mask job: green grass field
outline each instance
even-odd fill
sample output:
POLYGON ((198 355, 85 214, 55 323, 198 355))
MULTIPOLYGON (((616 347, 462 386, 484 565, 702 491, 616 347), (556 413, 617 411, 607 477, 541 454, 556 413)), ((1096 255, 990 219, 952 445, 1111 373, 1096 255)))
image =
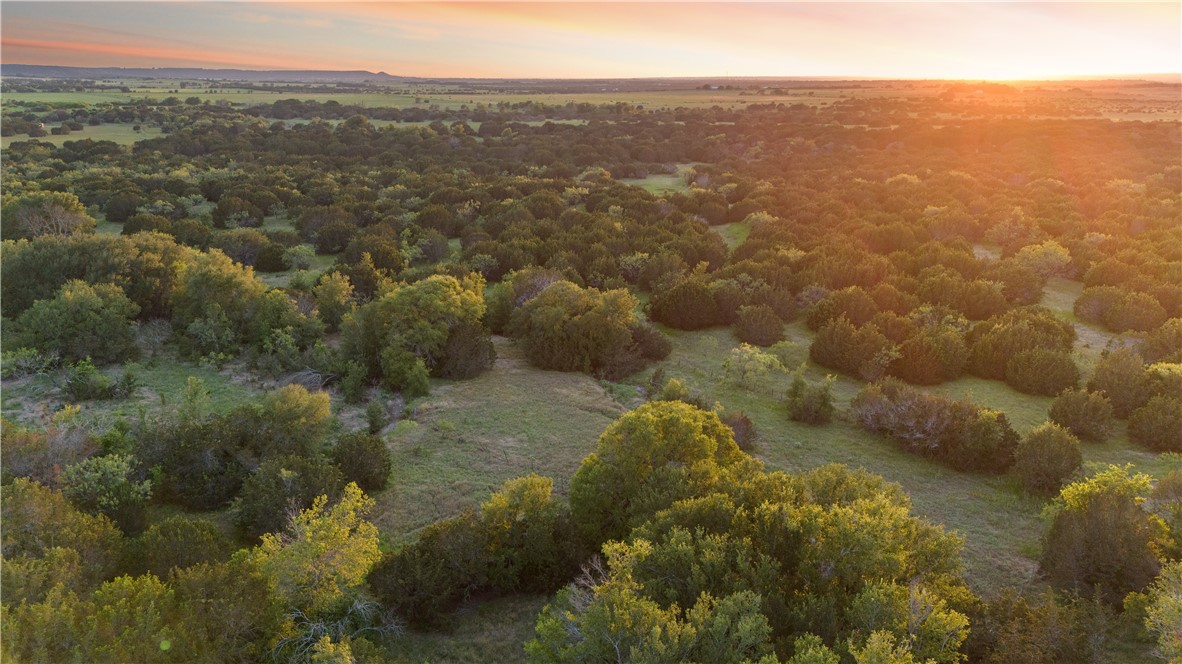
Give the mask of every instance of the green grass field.
POLYGON ((624 411, 593 378, 582 375, 539 370, 529 365, 508 339, 496 338, 497 359, 495 368, 473 379, 453 382, 433 381, 431 395, 415 405, 414 423, 399 423, 389 435, 395 459, 391 488, 377 497, 376 522, 385 534, 396 539, 434 521, 480 504, 506 480, 533 472, 554 478, 556 491, 562 493, 581 460, 593 450, 601 431, 624 411))
MULTIPOLYGON (((74 131, 67 135, 49 135, 35 140, 51 143, 58 146, 66 142, 87 139, 112 141, 121 145, 130 145, 138 141, 158 137, 163 135, 159 128, 144 124, 139 132, 133 130, 133 124, 106 124, 94 126, 86 126, 82 131, 74 131)), ((0 149, 7 149, 13 142, 33 140, 26 135, 0 137, 0 149)))

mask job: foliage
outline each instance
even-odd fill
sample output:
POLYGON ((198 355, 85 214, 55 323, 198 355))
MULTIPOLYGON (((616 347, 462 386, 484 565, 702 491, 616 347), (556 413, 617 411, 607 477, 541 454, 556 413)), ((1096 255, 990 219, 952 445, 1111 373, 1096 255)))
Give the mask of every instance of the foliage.
POLYGON ((146 525, 145 507, 151 495, 151 484, 149 480, 136 481, 133 475, 134 459, 130 456, 112 454, 87 459, 66 467, 61 476, 63 494, 78 508, 90 514, 102 514, 113 520, 125 534, 138 534, 146 525))
POLYGON ((740 341, 758 346, 769 346, 783 340, 783 321, 769 305, 748 305, 739 308, 735 328, 736 334, 740 341))
POLYGON ((43 430, 25 429, 4 418, 0 418, 0 437, 4 441, 0 448, 0 465, 6 478, 26 477, 48 486, 56 484, 62 468, 81 461, 97 452, 97 444, 84 428, 68 424, 55 425, 43 430))
POLYGON ((208 520, 177 515, 152 524, 141 534, 136 542, 128 547, 131 553, 131 565, 139 573, 150 573, 162 578, 166 578, 174 568, 182 569, 205 563, 215 564, 224 561, 232 551, 232 542, 220 529, 208 520))
POLYGON ((783 371, 784 367, 775 356, 747 343, 742 343, 732 350, 723 362, 723 367, 726 377, 739 385, 751 388, 756 388, 761 384, 764 378, 774 371, 783 371))
POLYGON ((1048 416, 1050 421, 1062 426, 1079 438, 1095 441, 1102 441, 1111 434, 1113 426, 1113 409, 1108 399, 1103 395, 1083 389, 1068 389, 1060 393, 1051 404, 1048 416))
POLYGON ((1030 431, 1017 445, 1014 471, 1022 481, 1026 489, 1031 493, 1048 495, 1057 493, 1082 467, 1082 457, 1078 440, 1066 429, 1048 422, 1030 431))
POLYGON ((508 481, 481 506, 479 513, 470 512, 427 526, 416 541, 387 554, 369 575, 369 583, 379 597, 414 625, 422 627, 436 627, 447 623, 447 613, 472 592, 550 592, 568 579, 576 567, 578 552, 569 511, 563 502, 553 499, 551 479, 532 475, 508 481))
POLYGON ((1073 389, 1078 385, 1080 373, 1069 353, 1059 350, 1038 348, 1019 352, 1006 363, 1006 383, 1020 392, 1048 396, 1056 395, 1068 389, 1073 389))
POLYGON ((1157 637, 1157 655, 1171 662, 1182 659, 1182 633, 1177 626, 1182 625, 1182 562, 1175 561, 1162 566, 1161 573, 1149 591, 1149 604, 1146 610, 1146 625, 1157 637))
POLYGON ((323 495, 335 501, 345 483, 344 477, 338 468, 317 457, 288 456, 275 458, 264 462, 244 483, 234 505, 235 522, 244 534, 250 537, 259 537, 282 530, 293 515, 309 508, 323 495))
POLYGON ((1129 437, 1135 442, 1157 452, 1169 451, 1182 452, 1182 398, 1163 396, 1154 396, 1143 406, 1132 412, 1128 422, 1129 437))
POLYGON ((92 516, 76 510, 60 492, 54 491, 28 479, 19 478, 5 487, 2 501, 3 539, 0 551, 6 561, 25 556, 40 558, 49 556, 54 548, 73 549, 84 563, 81 576, 93 582, 107 578, 117 562, 120 534, 114 524, 104 515, 92 516))
POLYGON ((827 424, 832 418, 834 411, 832 388, 836 378, 828 375, 825 380, 818 384, 809 384, 804 377, 804 364, 794 372, 792 382, 785 396, 785 401, 790 419, 813 425, 820 425, 827 424))
POLYGON ((633 341, 633 328, 638 322, 633 312, 637 305, 636 299, 623 289, 602 292, 592 288, 584 289, 568 281, 559 281, 549 285, 514 311, 509 322, 509 331, 519 342, 530 361, 541 368, 592 373, 607 379, 617 379, 641 369, 644 363, 640 349, 633 341))
POLYGON ((609 542, 603 548, 607 563, 596 559, 539 615, 535 639, 526 646, 531 659, 540 661, 615 658, 617 652, 632 658, 716 661, 733 661, 776 653, 786 658, 794 643, 826 662, 820 641, 797 641, 807 634, 822 634, 829 643, 864 639, 871 630, 882 630, 936 661, 960 661, 959 648, 967 633, 967 619, 949 604, 964 597, 955 578, 957 539, 909 516, 899 489, 867 474, 831 465, 801 476, 764 472, 756 465, 739 464, 719 482, 651 514, 623 541, 609 542))
POLYGON ((130 300, 119 287, 112 284, 89 285, 76 279, 63 285, 53 299, 38 301, 20 315, 16 322, 20 331, 16 345, 31 348, 46 354, 54 354, 69 360, 77 361, 89 357, 101 364, 123 360, 134 354, 136 348, 131 322, 141 309, 130 300))
POLYGON ((370 569, 380 558, 377 528, 364 519, 374 503, 354 484, 350 483, 344 489, 339 500, 330 505, 327 496, 317 497, 310 507, 294 516, 285 531, 264 535, 259 546, 244 557, 258 566, 273 581, 276 594, 290 606, 296 607, 307 613, 316 613, 352 592, 363 582, 370 569))
POLYGON ((54 191, 34 191, 6 201, 0 213, 2 228, 0 232, 6 240, 92 233, 96 224, 95 219, 87 213, 86 208, 73 193, 54 191))
POLYGON ((1013 462, 1019 436, 1011 428, 1005 415, 999 411, 987 410, 966 401, 956 401, 909 387, 893 379, 886 379, 865 387, 850 404, 851 415, 863 428, 888 435, 902 444, 910 451, 936 459, 957 469, 999 473, 1005 471, 1013 462))
POLYGON ((895 345, 872 324, 857 327, 842 316, 821 327, 814 337, 809 350, 809 358, 819 365, 868 380, 876 380, 899 355, 895 345))
POLYGON ((1141 356, 1130 348, 1119 348, 1105 354, 1097 364, 1092 377, 1087 386, 1088 390, 1102 394, 1110 401, 1115 416, 1122 419, 1129 417, 1133 411, 1147 403, 1152 394, 1152 387, 1141 356))
POLYGON ((383 379, 393 389, 418 394, 426 394, 428 373, 435 371, 447 360, 459 361, 446 355, 448 351, 480 352, 482 347, 449 346, 448 341, 453 330, 461 328, 477 336, 488 337, 480 322, 484 313, 483 280, 479 275, 470 274, 461 279, 449 276, 435 275, 415 283, 395 287, 381 297, 344 316, 341 327, 343 355, 359 362, 370 379, 383 379))
POLYGON ((373 493, 386 488, 393 466, 391 453, 385 441, 380 437, 371 433, 355 432, 340 437, 333 448, 331 455, 333 461, 341 470, 346 481, 356 483, 362 490, 373 493))
POLYGON ((1158 574, 1159 564, 1154 552, 1165 535, 1161 520, 1142 509, 1141 504, 1149 488, 1150 478, 1142 474, 1130 475, 1126 469, 1111 466, 1106 470, 1064 487, 1052 505, 1050 526, 1044 538, 1040 569, 1053 586, 1075 591, 1086 597, 1097 596, 1110 606, 1119 606, 1127 592, 1142 590, 1158 574))
POLYGON ((971 615, 972 631, 966 645, 970 660, 998 664, 1017 662, 1065 664, 1103 661, 1103 646, 1110 623, 1111 611, 1102 604, 1073 595, 1057 596, 1050 588, 1037 595, 1023 596, 1007 588, 999 597, 980 601, 971 615))
POLYGON ((623 416, 605 430, 598 442, 595 452, 584 459, 571 481, 570 498, 572 517, 585 542, 593 548, 606 541, 621 538, 648 516, 678 500, 704 491, 717 482, 726 468, 742 461, 745 456, 737 446, 729 429, 714 414, 677 401, 662 401, 645 404, 623 416))

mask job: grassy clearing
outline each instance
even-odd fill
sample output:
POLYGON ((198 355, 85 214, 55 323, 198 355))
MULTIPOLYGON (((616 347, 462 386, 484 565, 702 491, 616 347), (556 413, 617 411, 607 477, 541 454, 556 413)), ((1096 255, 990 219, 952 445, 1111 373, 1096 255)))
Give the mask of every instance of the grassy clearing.
POLYGON ((438 519, 451 516, 484 500, 506 480, 533 472, 554 478, 556 490, 562 494, 581 460, 592 451, 603 429, 625 411, 595 380, 583 375, 544 371, 529 366, 519 350, 505 338, 495 338, 498 360, 491 370, 471 380, 432 384, 432 394, 415 405, 414 421, 401 423, 389 434, 394 455, 394 473, 390 489, 378 496, 374 519, 384 534, 395 539, 438 519))
POLYGON ((750 233, 751 229, 749 224, 745 222, 734 222, 710 227, 720 235, 727 246, 732 251, 745 242, 750 233))
MULTIPOLYGON (((256 272, 256 274, 264 283, 273 288, 285 288, 289 283, 291 278, 299 270, 289 270, 279 272, 256 272)), ((333 266, 337 260, 338 254, 326 255, 316 254, 312 259, 311 264, 308 270, 314 273, 323 273, 333 266)), ((312 248, 308 243, 304 245, 312 248)))
MULTIPOLYGON (((220 370, 206 365, 199 365, 179 359, 171 350, 154 358, 146 358, 133 366, 141 386, 130 399, 109 401, 89 401, 81 403, 81 421, 95 431, 103 432, 120 418, 129 419, 178 404, 188 378, 192 376, 201 379, 210 393, 210 409, 214 412, 226 411, 257 393, 257 388, 231 369, 220 370)), ((5 381, 2 397, 2 413, 4 417, 28 426, 45 426, 53 414, 68 404, 59 388, 63 372, 5 381)), ((114 378, 121 374, 122 368, 110 368, 105 371, 114 378)))
POLYGON ((454 616, 452 630, 444 633, 423 633, 409 632, 394 643, 390 649, 391 662, 401 663, 451 662, 456 664, 494 662, 508 663, 525 661, 523 644, 533 637, 538 613, 550 598, 545 596, 517 596, 474 603, 459 610, 454 616))
POLYGON ((86 126, 82 131, 74 131, 67 135, 53 135, 32 139, 26 135, 11 136, 0 138, 0 149, 7 149, 13 142, 35 140, 51 143, 59 147, 67 141, 75 141, 87 139, 112 141, 121 145, 129 145, 142 140, 159 137, 163 135, 159 127, 143 125, 140 131, 135 131, 132 124, 106 124, 94 126, 86 126))

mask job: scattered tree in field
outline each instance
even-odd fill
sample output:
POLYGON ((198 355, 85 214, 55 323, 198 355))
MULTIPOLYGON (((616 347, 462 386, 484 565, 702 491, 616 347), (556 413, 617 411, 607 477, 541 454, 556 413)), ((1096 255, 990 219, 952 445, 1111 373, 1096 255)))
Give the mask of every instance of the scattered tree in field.
POLYGON ((1019 351, 1006 364, 1005 373, 1006 383, 1020 392, 1046 396, 1052 396, 1076 387, 1080 379, 1080 373, 1069 353, 1059 350, 1040 348, 1019 351))
POLYGON ((747 343, 743 343, 731 351, 723 362, 723 369, 727 377, 737 384, 750 388, 758 387, 766 377, 774 371, 783 371, 784 367, 775 356, 747 343))
POLYGON ((582 371, 611 379, 617 379, 640 370, 648 360, 661 359, 668 354, 670 348, 657 331, 638 320, 635 315, 636 300, 626 291, 621 289, 602 292, 595 289, 583 289, 568 281, 558 281, 547 286, 515 310, 510 317, 509 332, 518 339, 530 361, 539 367, 564 371, 582 371))
POLYGON ((1045 423, 1026 434, 1017 446, 1014 470, 1028 491, 1035 494, 1051 495, 1057 493, 1082 467, 1082 457, 1078 440, 1067 430, 1055 424, 1045 423))
POLYGON ((828 423, 831 419, 834 411, 832 389, 835 379, 832 375, 828 376, 819 384, 809 384, 804 377, 804 365, 800 365, 793 374, 792 382, 785 396, 785 401, 790 419, 813 425, 820 425, 828 423))
POLYGON ((738 316, 735 326, 736 334, 740 341, 758 346, 770 346, 783 339, 783 321, 769 305, 748 305, 738 308, 738 316))
POLYGON ((398 286, 381 297, 344 316, 341 326, 343 355, 357 361, 365 370, 367 379, 382 379, 390 388, 425 395, 427 376, 459 358, 448 358, 448 352, 476 353, 491 365, 493 356, 485 347, 491 343, 481 321, 484 314, 483 278, 470 273, 462 279, 437 275, 415 283, 398 286), (463 329, 473 339, 467 344, 449 344, 452 332, 463 329))
POLYGON ((903 444, 910 451, 939 460, 957 469, 1001 473, 1012 465, 1018 437, 1001 411, 984 409, 965 401, 955 401, 907 386, 894 379, 887 379, 865 387, 850 404, 851 415, 864 428, 884 434, 903 444))

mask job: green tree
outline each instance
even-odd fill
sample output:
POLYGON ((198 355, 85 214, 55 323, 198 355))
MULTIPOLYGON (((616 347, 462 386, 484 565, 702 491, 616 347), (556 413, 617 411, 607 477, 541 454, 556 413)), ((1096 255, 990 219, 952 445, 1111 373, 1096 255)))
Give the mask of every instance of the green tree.
POLYGON ((19 331, 16 345, 30 347, 45 353, 53 352, 70 361, 82 360, 88 357, 101 364, 126 359, 135 353, 135 338, 131 323, 141 309, 124 294, 122 289, 112 284, 101 284, 94 286, 78 280, 65 283, 53 299, 37 301, 16 320, 19 331))
POLYGON ((312 291, 320 317, 329 331, 337 331, 344 316, 353 309, 353 288, 347 276, 336 272, 324 274, 312 291))
POLYGON ((294 517, 285 532, 265 534, 259 546, 245 554, 245 559, 253 562, 272 579, 277 595, 289 605, 313 614, 322 610, 359 588, 370 568, 380 559, 377 528, 365 518, 374 503, 354 483, 345 487, 340 500, 330 506, 327 496, 318 497, 311 506, 294 517))
POLYGON ((1182 660, 1182 631, 1179 627, 1182 623, 1182 562, 1175 561, 1163 566, 1160 575, 1149 591, 1149 603, 1146 610, 1146 626, 1157 638, 1157 654, 1171 663, 1182 660))
POLYGON ((331 457, 334 463, 340 467, 346 481, 357 483, 359 487, 368 492, 381 491, 386 487, 393 468, 393 461, 391 453, 385 441, 379 436, 364 432, 354 432, 340 437, 332 450, 331 457))
POLYGON ((92 514, 103 514, 110 518, 126 533, 136 535, 144 528, 146 520, 145 509, 151 494, 151 484, 149 480, 136 481, 133 476, 134 458, 126 455, 112 454, 106 456, 94 457, 66 467, 62 474, 63 494, 82 510, 92 514))
POLYGON ((804 377, 804 365, 802 364, 793 374, 792 382, 785 396, 785 402, 787 406, 789 416, 792 420, 814 425, 826 424, 831 420, 834 410, 832 399, 832 387, 835 381, 835 377, 831 375, 826 377, 821 383, 814 385, 808 383, 804 377))
POLYGON ((91 233, 96 225, 96 220, 87 213, 85 207, 74 194, 65 192, 46 191, 26 193, 5 203, 0 211, 0 235, 7 240, 91 233))
POLYGON ((594 546, 608 540, 621 538, 647 517, 679 499, 694 495, 717 483, 721 470, 741 462, 746 455, 739 450, 729 429, 713 414, 678 401, 662 401, 646 404, 626 414, 607 428, 600 438, 595 452, 584 460, 571 481, 570 504, 575 524, 588 544, 594 546))
POLYGON ((784 367, 775 356, 747 343, 741 343, 738 347, 734 347, 723 362, 723 369, 727 377, 737 384, 750 388, 758 387, 769 374, 774 371, 783 371, 784 367))
POLYGON ((128 545, 128 551, 138 572, 154 574, 165 578, 175 568, 181 569, 204 563, 218 563, 229 556, 233 548, 233 543, 218 527, 208 520, 177 515, 151 525, 135 542, 128 545))
POLYGON ((1088 391, 1097 392, 1108 398, 1111 403, 1115 416, 1122 419, 1130 416, 1132 412, 1146 403, 1152 395, 1152 386, 1141 356, 1130 348, 1121 348, 1106 353, 1097 364, 1092 377, 1087 386, 1088 391))
POLYGON ((293 512, 308 509, 323 495, 335 501, 344 484, 344 478, 339 469, 318 457, 287 456, 272 459, 263 463, 254 474, 245 481, 234 505, 235 521, 241 530, 250 537, 260 537, 267 533, 279 532, 285 527, 293 512))
POLYGON ((1182 398, 1172 398, 1168 396, 1160 395, 1152 398, 1143 406, 1132 412, 1128 422, 1129 437, 1135 442, 1155 451, 1163 451, 1182 452, 1182 398))
POLYGON ((1154 552, 1165 536, 1165 528, 1160 518, 1145 511, 1141 505, 1150 488, 1150 478, 1143 474, 1130 475, 1126 469, 1111 465, 1107 470, 1064 487, 1051 507, 1051 525, 1044 538, 1040 567, 1053 586, 1074 591, 1090 597, 1095 590, 1102 600, 1112 606, 1119 606, 1127 592, 1142 590, 1158 574, 1159 564, 1154 552))

